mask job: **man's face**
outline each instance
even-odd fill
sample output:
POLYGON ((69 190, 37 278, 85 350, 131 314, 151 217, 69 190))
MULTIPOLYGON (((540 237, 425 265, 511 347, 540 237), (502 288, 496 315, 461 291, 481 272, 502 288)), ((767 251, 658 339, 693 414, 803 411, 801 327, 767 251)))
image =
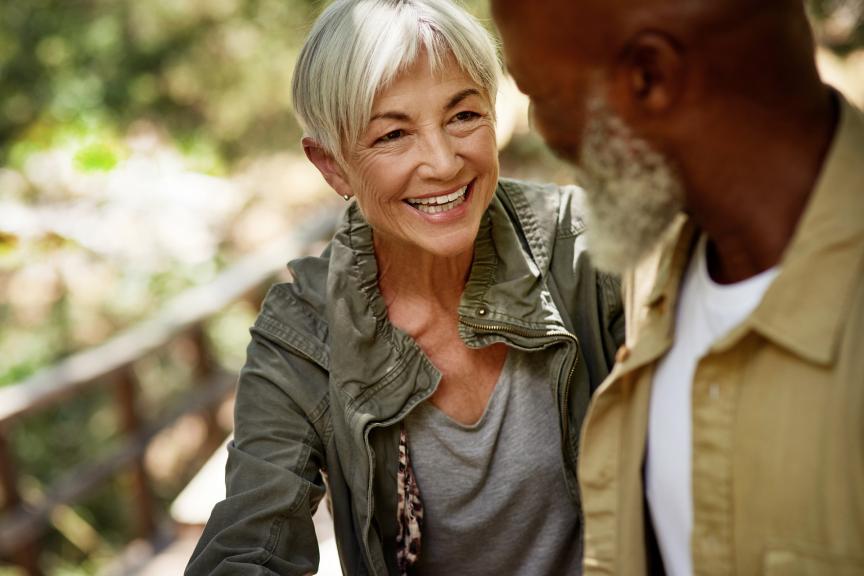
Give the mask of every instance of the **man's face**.
POLYGON ((520 88, 532 100, 534 125, 551 149, 577 169, 577 179, 584 187, 587 203, 588 247, 596 267, 620 274, 634 265, 655 246, 683 205, 683 190, 680 178, 670 162, 647 141, 635 135, 632 129, 612 111, 606 97, 599 67, 592 70, 589 61, 596 61, 596 54, 590 54, 588 44, 575 39, 583 32, 568 26, 573 21, 583 22, 586 33, 602 34, 602 18, 585 10, 576 15, 578 0, 562 7, 563 0, 550 0, 539 5, 513 0, 493 0, 493 14, 501 32, 507 65, 520 88), (561 29, 570 31, 561 36, 561 29))
POLYGON ((587 245, 596 266, 604 270, 620 274, 632 267, 657 244, 682 208, 684 199, 682 182, 670 161, 647 141, 635 135, 629 126, 610 110, 603 96, 598 94, 592 97, 588 105, 587 120, 578 155, 577 179, 583 187, 587 203, 587 245))
POLYGON ((530 97, 531 103, 532 126, 537 130, 551 149, 565 161, 576 163, 584 126, 588 84, 591 73, 584 56, 578 53, 578 43, 573 39, 582 32, 571 28, 560 21, 565 12, 577 12, 576 6, 563 7, 559 5, 567 0, 552 0, 544 2, 526 2, 522 0, 492 0, 492 12, 502 38, 506 65, 521 91, 530 97))

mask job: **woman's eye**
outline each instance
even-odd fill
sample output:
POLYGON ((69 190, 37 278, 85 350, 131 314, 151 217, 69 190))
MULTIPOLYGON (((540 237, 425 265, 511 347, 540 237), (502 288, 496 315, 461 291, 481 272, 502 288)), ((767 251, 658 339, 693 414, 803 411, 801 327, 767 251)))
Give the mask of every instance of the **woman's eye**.
POLYGON ((401 130, 394 130, 380 137, 376 141, 376 143, 381 142, 390 142, 396 140, 400 138, 404 135, 404 131, 400 129, 401 130))
POLYGON ((454 120, 462 122, 470 121, 480 117, 478 113, 471 111, 463 111, 458 113, 454 116, 454 120))

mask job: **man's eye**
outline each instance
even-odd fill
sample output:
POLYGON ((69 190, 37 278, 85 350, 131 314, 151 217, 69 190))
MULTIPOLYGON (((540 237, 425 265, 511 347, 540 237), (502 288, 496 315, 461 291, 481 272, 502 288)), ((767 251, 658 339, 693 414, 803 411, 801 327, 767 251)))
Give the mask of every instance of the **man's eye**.
POLYGON ((404 130, 394 130, 382 136, 375 141, 377 142, 388 142, 396 140, 404 136, 404 130))

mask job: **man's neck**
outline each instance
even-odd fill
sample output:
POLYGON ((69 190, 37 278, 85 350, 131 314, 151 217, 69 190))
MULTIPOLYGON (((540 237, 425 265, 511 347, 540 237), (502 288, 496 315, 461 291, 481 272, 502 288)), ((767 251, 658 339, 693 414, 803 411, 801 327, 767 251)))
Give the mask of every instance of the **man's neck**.
POLYGON ((839 113, 834 99, 826 92, 825 102, 808 115, 792 118, 769 131, 764 131, 761 138, 743 138, 731 147, 733 151, 728 157, 736 159, 732 164, 714 161, 715 168, 688 196, 688 208, 691 216, 709 238, 708 262, 709 272, 715 281, 726 284, 742 281, 778 264, 791 240, 816 184, 832 140, 839 113))

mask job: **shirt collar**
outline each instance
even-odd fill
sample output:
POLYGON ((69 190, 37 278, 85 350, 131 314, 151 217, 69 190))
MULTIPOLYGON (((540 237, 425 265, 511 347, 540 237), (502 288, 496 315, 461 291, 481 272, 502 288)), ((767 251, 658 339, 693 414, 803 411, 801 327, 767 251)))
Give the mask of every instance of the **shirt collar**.
MULTIPOLYGON (((834 361, 838 343, 845 321, 847 307, 842 304, 847 301, 861 276, 864 257, 864 186, 864 115, 839 97, 841 104, 840 120, 828 154, 806 208, 779 264, 780 272, 768 289, 759 305, 743 324, 718 342, 714 348, 720 350, 730 347, 749 330, 754 330, 775 343, 812 362, 828 365, 834 361)), ((643 364, 658 357, 668 349, 674 337, 675 307, 682 277, 698 235, 691 221, 682 215, 674 224, 655 256, 642 263, 635 273, 633 286, 644 285, 646 269, 655 276, 649 291, 643 300, 637 296, 633 302, 645 302, 634 320, 639 324, 629 365, 643 364)))
POLYGON ((692 221, 682 213, 673 222, 659 244, 625 279, 625 296, 628 312, 626 320, 627 346, 631 351, 622 367, 628 369, 649 363, 664 354, 672 344, 674 337, 675 312, 680 284, 698 235, 692 221))
POLYGON ((844 306, 861 277, 864 252, 864 164, 861 159, 864 148, 864 116, 840 97, 841 116, 830 150, 808 204, 780 264, 780 273, 749 320, 749 325, 765 337, 814 362, 827 365, 834 361, 840 336, 845 323, 848 307, 844 306))

